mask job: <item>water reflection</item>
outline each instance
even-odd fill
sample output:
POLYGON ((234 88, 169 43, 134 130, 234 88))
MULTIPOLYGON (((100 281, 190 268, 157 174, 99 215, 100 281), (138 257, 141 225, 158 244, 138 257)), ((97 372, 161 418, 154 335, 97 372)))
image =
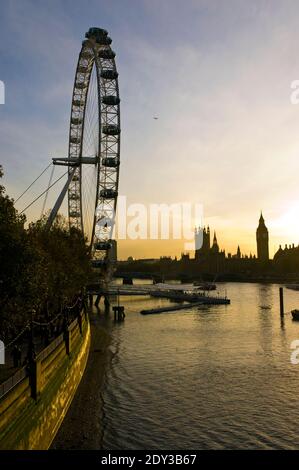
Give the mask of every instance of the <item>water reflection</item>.
MULTIPOLYGON (((140 316, 139 311, 144 308, 152 308, 168 302, 162 299, 122 298, 121 303, 126 307, 126 321, 113 327, 111 349, 112 359, 107 374, 104 394, 105 427, 103 444, 106 449, 189 449, 193 447, 202 449, 233 448, 298 448, 299 390, 299 368, 290 364, 290 342, 299 338, 299 324, 294 324, 289 316, 285 317, 283 331, 280 323, 278 285, 241 284, 228 284, 221 285, 222 292, 225 288, 231 300, 230 306, 212 306, 159 315, 140 316)), ((286 308, 290 309, 299 304, 299 293, 288 292, 285 298, 286 308)))

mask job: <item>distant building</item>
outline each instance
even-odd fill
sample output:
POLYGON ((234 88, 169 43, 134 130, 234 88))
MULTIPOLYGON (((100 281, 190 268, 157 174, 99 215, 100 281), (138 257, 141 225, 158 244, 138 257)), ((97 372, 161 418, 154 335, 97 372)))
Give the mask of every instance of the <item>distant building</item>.
POLYGON ((299 269, 299 245, 286 245, 283 249, 280 245, 278 250, 275 254, 273 260, 269 260, 269 234, 262 213, 261 213, 258 226, 256 231, 257 253, 257 257, 251 253, 249 256, 242 252, 239 244, 236 243, 237 248, 235 253, 229 253, 226 255, 225 250, 220 247, 217 238, 215 231, 211 244, 211 233, 209 227, 200 227, 195 229, 195 255, 193 259, 189 253, 182 253, 179 260, 168 257, 161 257, 159 261, 155 259, 137 260, 132 263, 127 263, 127 267, 138 272, 145 272, 155 274, 157 280, 157 275, 170 279, 179 279, 187 281, 193 278, 197 278, 210 280, 214 282, 216 278, 220 280, 239 280, 270 279, 277 280, 284 279, 286 274, 292 278, 298 279, 299 269))
POLYGON ((241 252, 239 244, 237 248, 237 253, 233 255, 229 254, 228 253, 228 258, 241 259, 241 252))
POLYGON ((217 240, 216 233, 214 230, 213 244, 211 250, 214 253, 219 253, 219 246, 217 240))
POLYGON ((290 245, 285 245, 284 250, 279 244, 279 249, 275 254, 273 260, 275 266, 278 271, 291 272, 298 272, 299 268, 299 246, 295 246, 295 244, 290 245))
POLYGON ((227 258, 225 254, 225 250, 220 250, 215 230, 214 232, 213 241, 211 246, 210 237, 210 230, 209 226, 207 227, 195 229, 195 260, 212 268, 216 264, 218 269, 222 268, 224 260, 234 260, 234 266, 237 266, 236 261, 240 261, 239 265, 240 269, 245 266, 244 261, 246 259, 255 261, 257 259, 264 262, 269 261, 269 235, 262 213, 261 213, 258 227, 256 231, 257 251, 257 258, 251 255, 249 256, 241 253, 240 245, 237 245, 237 250, 236 254, 228 253, 227 258))
POLYGON ((256 231, 257 253, 257 257, 259 261, 263 261, 264 262, 269 260, 269 239, 268 230, 265 224, 265 222, 262 213, 261 214, 258 227, 256 231))
POLYGON ((159 259, 155 258, 143 258, 136 260, 136 261, 146 264, 153 264, 159 261, 159 259))
MULTIPOLYGON (((214 272, 218 272, 224 270, 225 254, 225 250, 220 250, 217 239, 216 232, 214 232, 212 247, 210 240, 210 230, 209 225, 206 229, 205 226, 203 229, 199 228, 195 231, 195 237, 202 237, 202 247, 195 249, 195 260, 201 265, 204 270, 214 272)), ((195 246, 200 246, 199 244, 195 244, 195 246)), ((183 260, 186 262, 186 259, 183 260)))
POLYGON ((205 255, 209 253, 210 249, 210 230, 209 225, 206 230, 205 226, 202 230, 202 228, 195 229, 195 246, 196 248, 195 253, 195 257, 196 259, 200 259, 202 255, 205 255))
POLYGON ((190 260, 190 255, 189 253, 183 254, 185 253, 181 253, 181 261, 185 262, 189 262, 190 260))

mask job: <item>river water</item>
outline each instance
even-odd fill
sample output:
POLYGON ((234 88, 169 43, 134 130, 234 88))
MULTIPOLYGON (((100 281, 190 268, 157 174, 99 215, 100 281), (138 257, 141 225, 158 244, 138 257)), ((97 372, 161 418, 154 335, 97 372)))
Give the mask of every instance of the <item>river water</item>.
MULTIPOLYGON (((243 283, 224 283, 218 285, 221 293, 227 292, 231 305, 208 306, 164 314, 143 316, 139 313, 141 309, 169 304, 168 300, 137 297, 121 297, 121 304, 125 305, 126 317, 124 323, 115 325, 112 329, 111 350, 112 359, 107 369, 103 393, 103 449, 110 449, 291 449, 299 449, 299 366, 290 363, 291 342, 299 337, 299 322, 293 322, 289 313, 285 317, 284 326, 280 322, 278 285, 267 285, 243 283)), ((285 312, 299 306, 299 293, 285 288, 285 312)))

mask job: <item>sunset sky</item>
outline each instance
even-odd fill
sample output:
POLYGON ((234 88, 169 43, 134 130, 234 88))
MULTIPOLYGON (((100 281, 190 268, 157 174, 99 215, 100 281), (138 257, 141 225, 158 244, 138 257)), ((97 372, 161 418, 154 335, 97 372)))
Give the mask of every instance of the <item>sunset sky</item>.
MULTIPOLYGON (((85 2, 74 0, 43 2, 23 0, 1 1, 0 30, 0 79, 6 84, 6 104, 0 106, 0 160, 5 172, 4 183, 9 194, 16 198, 48 164, 52 156, 66 156, 71 98, 75 67, 83 36, 90 26, 104 27, 112 37, 119 72, 122 124, 120 194, 127 196, 128 203, 199 203, 203 205, 203 222, 216 230, 220 247, 235 254, 239 243, 243 253, 256 253, 255 233, 261 209, 270 233, 270 256, 282 244, 299 243, 299 106, 291 103, 291 83, 299 78, 299 1, 185 0, 92 0, 85 2)), ((162 255, 179 255, 184 249, 184 240, 151 241, 143 240, 119 241, 119 258, 133 257, 156 257, 162 255)), ((40 216, 41 204, 27 213, 29 220, 40 216)), ((44 187, 48 177, 36 187, 36 194, 44 187)), ((48 200, 49 208, 58 193, 53 193, 48 200)))

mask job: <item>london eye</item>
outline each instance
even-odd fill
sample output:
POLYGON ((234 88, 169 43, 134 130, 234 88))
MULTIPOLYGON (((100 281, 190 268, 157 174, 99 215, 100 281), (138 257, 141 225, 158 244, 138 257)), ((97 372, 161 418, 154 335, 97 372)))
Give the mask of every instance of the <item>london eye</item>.
POLYGON ((68 181, 49 218, 49 224, 54 220, 66 191, 68 195, 68 218, 70 227, 75 227, 83 233, 89 246, 93 266, 107 270, 113 249, 113 231, 118 192, 120 155, 120 104, 118 80, 118 74, 115 61, 115 54, 111 47, 112 41, 106 30, 93 27, 86 33, 78 59, 73 89, 70 121, 68 158, 53 158, 53 164, 68 166, 68 181))

